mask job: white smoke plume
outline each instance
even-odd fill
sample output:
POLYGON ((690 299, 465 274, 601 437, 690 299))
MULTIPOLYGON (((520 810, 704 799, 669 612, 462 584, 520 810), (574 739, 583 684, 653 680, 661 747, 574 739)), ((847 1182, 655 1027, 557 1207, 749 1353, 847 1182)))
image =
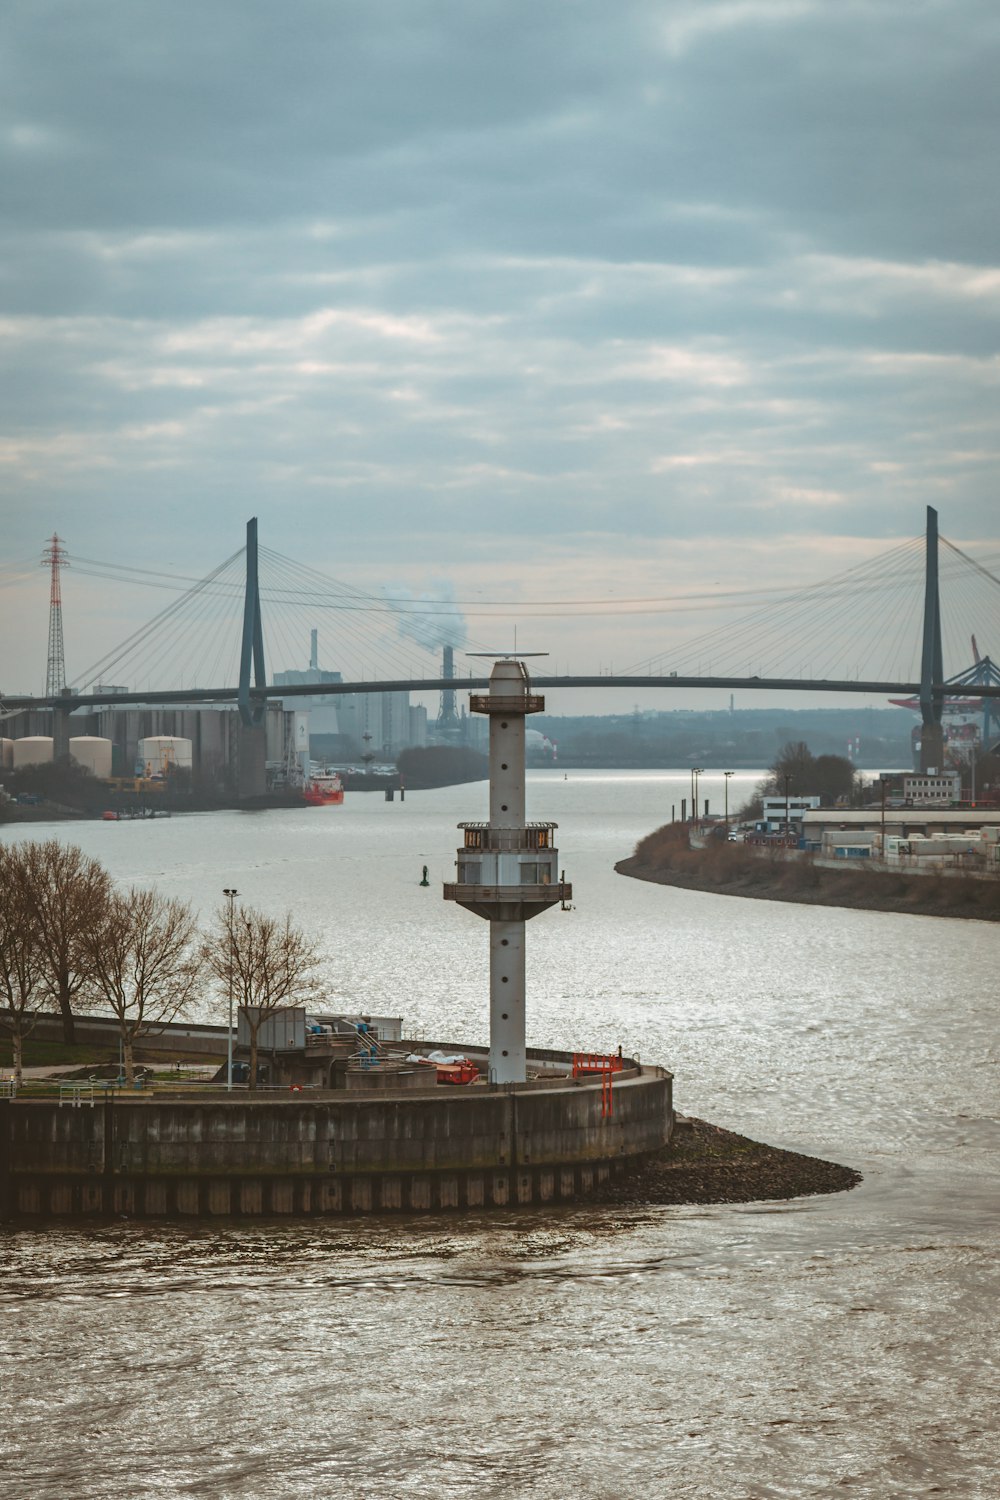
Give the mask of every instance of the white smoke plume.
POLYGON ((466 621, 455 600, 454 586, 448 580, 432 580, 428 589, 418 594, 403 586, 386 584, 382 590, 383 596, 395 615, 399 636, 413 640, 428 651, 437 651, 447 645, 460 650, 468 640, 466 621))

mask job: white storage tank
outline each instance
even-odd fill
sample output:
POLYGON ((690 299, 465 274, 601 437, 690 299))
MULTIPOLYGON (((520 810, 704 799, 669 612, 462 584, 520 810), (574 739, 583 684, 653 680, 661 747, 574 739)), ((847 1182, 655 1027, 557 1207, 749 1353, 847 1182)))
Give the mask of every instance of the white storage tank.
POLYGON ((16 769, 32 765, 53 763, 54 757, 54 742, 53 737, 35 736, 19 738, 13 742, 12 767, 16 769))
POLYGON ((11 768, 13 764, 13 747, 14 741, 8 738, 0 737, 0 769, 11 768))
POLYGON ((188 738, 173 736, 153 736, 140 739, 138 749, 138 757, 141 768, 140 774, 153 776, 158 775, 166 775, 173 768, 191 770, 193 765, 192 750, 192 741, 188 738))
POLYGON ((90 736, 80 736, 69 739, 69 753, 72 760, 89 771, 98 779, 108 780, 112 773, 112 743, 110 739, 90 736))

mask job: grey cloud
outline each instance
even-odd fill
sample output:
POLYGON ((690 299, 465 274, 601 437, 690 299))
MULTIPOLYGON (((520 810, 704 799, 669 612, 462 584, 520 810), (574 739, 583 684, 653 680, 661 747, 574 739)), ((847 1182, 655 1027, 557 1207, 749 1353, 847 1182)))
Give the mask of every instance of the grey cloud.
POLYGON ((2 468, 14 552, 36 545, 39 515, 69 518, 78 550, 122 556, 131 540, 212 561, 230 551, 249 512, 315 557, 316 537, 355 560, 376 556, 418 591, 430 572, 491 558, 513 588, 525 547, 553 560, 565 577, 632 550, 637 571, 656 548, 685 538, 913 534, 927 500, 940 502, 950 532, 988 535, 995 522, 998 281, 995 192, 997 15, 994 4, 929 0, 602 4, 316 3, 141 6, 123 3, 17 5, 7 14, 0 109, 2 468))

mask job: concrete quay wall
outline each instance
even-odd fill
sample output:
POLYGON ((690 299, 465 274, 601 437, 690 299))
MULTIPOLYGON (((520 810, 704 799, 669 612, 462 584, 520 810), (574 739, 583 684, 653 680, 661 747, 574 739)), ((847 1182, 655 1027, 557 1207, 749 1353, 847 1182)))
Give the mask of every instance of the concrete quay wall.
POLYGON ((548 1088, 478 1088, 394 1097, 333 1094, 252 1099, 245 1095, 193 1100, 108 1096, 91 1107, 34 1099, 0 1100, 0 1217, 123 1215, 128 1217, 414 1212, 559 1202, 578 1198, 621 1171, 624 1164, 659 1148, 669 1139, 673 1123, 671 1074, 658 1067, 614 1082, 612 1115, 604 1116, 599 1080, 548 1088))

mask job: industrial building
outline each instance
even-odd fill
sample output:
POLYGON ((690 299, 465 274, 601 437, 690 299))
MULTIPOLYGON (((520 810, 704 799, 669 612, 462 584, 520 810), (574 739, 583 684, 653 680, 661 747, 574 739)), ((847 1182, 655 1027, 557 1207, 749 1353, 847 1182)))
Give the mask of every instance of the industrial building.
POLYGON ((819 809, 807 814, 803 821, 801 846, 821 857, 837 860, 878 860, 895 867, 922 870, 958 868, 1000 876, 1000 809, 912 808, 875 808, 857 810, 819 809))

